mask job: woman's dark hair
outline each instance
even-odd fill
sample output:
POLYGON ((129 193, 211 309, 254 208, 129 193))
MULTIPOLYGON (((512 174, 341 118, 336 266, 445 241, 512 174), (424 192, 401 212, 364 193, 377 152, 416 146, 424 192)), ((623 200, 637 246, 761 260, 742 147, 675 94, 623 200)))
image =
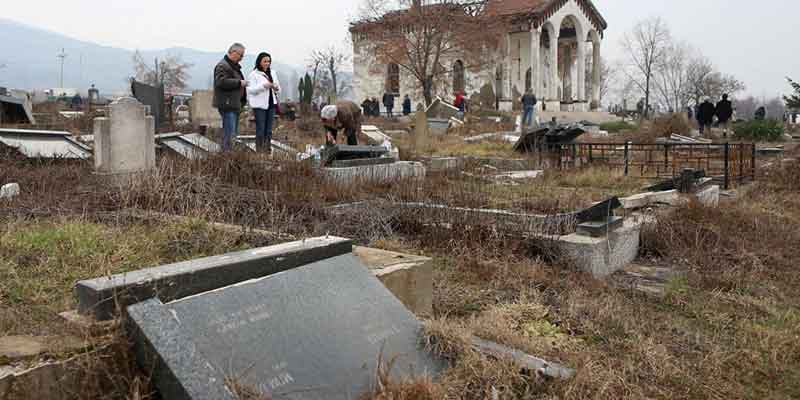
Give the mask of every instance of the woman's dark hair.
MULTIPOLYGON (((266 57, 269 57, 271 61, 272 58, 270 54, 265 52, 261 52, 257 57, 254 70, 261 70, 261 67, 260 67, 262 59, 266 57)), ((265 72, 267 71, 262 71, 265 72)))

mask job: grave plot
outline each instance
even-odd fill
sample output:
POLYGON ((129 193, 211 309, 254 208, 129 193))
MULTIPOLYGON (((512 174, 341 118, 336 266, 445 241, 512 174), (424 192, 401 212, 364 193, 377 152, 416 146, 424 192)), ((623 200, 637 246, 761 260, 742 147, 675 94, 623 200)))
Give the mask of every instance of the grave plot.
POLYGON ((92 149, 75 138, 68 132, 19 129, 0 129, 0 144, 9 148, 13 149, 28 158, 73 159, 89 159, 92 155, 92 149))

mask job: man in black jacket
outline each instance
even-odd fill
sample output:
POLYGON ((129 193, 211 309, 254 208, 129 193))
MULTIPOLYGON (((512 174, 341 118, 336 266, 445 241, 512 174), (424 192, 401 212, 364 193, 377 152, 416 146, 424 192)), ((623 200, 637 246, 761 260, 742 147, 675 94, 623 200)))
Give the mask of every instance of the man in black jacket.
POLYGON ((387 111, 387 117, 389 118, 393 118, 394 99, 393 95, 389 93, 385 93, 383 97, 383 104, 385 107, 387 111))
POLYGON ((716 113, 718 120, 719 126, 723 129, 723 133, 724 137, 728 137, 727 136, 730 121, 733 115, 733 111, 732 104, 728 99, 728 94, 723 94, 721 101, 717 103, 716 108, 716 113))
POLYGON ((224 135, 223 146, 223 151, 231 150, 234 138, 238 135, 240 114, 243 107, 246 103, 246 91, 247 83, 241 70, 240 61, 244 58, 245 48, 241 43, 235 43, 229 48, 228 53, 216 66, 214 70, 214 95, 213 104, 219 111, 222 117, 224 135))
POLYGON ((699 129, 701 136, 705 131, 706 126, 710 129, 714 117, 716 112, 714 104, 710 102, 710 101, 707 97, 704 102, 700 105, 698 109, 697 118, 699 125, 699 129))

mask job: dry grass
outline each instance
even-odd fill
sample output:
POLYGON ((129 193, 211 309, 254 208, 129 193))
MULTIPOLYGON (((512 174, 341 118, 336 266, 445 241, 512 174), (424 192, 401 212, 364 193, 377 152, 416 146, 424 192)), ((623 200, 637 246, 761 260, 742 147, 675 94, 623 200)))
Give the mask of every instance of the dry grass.
MULTIPOLYGON (((463 176, 435 175, 425 180, 394 185, 334 186, 315 177, 310 166, 293 163, 273 163, 245 154, 232 154, 198 163, 166 159, 153 178, 128 190, 107 189, 88 174, 90 166, 79 163, 34 164, 22 161, 1 161, 0 181, 21 181, 24 194, 0 210, 0 333, 44 334, 66 328, 52 314, 73 305, 69 292, 76 279, 224 251, 253 242, 218 236, 201 222, 163 226, 101 219, 96 211, 114 211, 132 207, 247 225, 302 236, 324 233, 353 236, 359 243, 435 256, 434 321, 428 326, 430 348, 451 360, 452 366, 439 381, 391 382, 384 366, 370 399, 521 399, 655 399, 799 398, 800 372, 800 303, 800 282, 793 265, 798 256, 800 201, 796 195, 800 174, 797 164, 766 171, 761 181, 715 211, 695 205, 662 215, 643 234, 643 256, 683 271, 684 277, 669 283, 665 297, 652 297, 585 276, 566 262, 546 256, 531 240, 490 229, 457 224, 430 227, 431 214, 397 212, 394 201, 420 201, 461 206, 553 211, 635 190, 638 181, 624 179, 609 170, 593 169, 553 174, 524 185, 506 187, 463 176), (509 362, 481 357, 468 345, 471 334, 499 342, 578 370, 575 378, 565 381, 546 380, 522 372, 509 362), (367 210, 333 216, 325 208, 336 203, 372 200, 367 210)), ((135 398, 130 393, 149 394, 144 373, 127 371, 127 360, 117 360, 119 367, 94 366, 89 369, 118 376, 115 384, 102 383, 108 398, 135 398)))

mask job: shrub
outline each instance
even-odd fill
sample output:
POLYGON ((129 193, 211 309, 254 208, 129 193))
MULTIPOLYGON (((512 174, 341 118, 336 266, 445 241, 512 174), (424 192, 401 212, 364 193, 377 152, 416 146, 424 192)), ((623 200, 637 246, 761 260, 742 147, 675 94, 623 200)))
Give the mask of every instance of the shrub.
POLYGON ((734 129, 736 138, 746 140, 761 141, 774 142, 783 140, 784 128, 783 124, 780 121, 768 119, 769 120, 755 120, 746 122, 736 125, 734 129))
POLYGON ((674 113, 658 117, 654 120, 650 129, 651 134, 657 137, 667 137, 673 134, 685 135, 690 133, 693 128, 685 114, 679 113, 674 113))
POLYGON ((633 129, 635 126, 627 122, 623 121, 616 121, 612 122, 600 124, 600 129, 606 131, 610 133, 617 133, 619 132, 633 129))

